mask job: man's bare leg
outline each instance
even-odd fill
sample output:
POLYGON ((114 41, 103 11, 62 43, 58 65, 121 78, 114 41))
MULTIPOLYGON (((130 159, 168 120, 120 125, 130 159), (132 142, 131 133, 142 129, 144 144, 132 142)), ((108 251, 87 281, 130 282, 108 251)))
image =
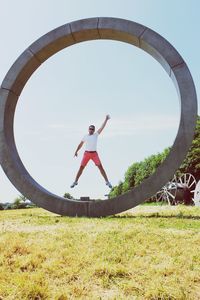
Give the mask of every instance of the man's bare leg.
POLYGON ((107 175, 102 165, 99 165, 98 167, 100 171, 106 182, 106 186, 107 185, 110 187, 108 188, 112 188, 112 186, 108 179, 107 175))
POLYGON ((102 165, 98 165, 98 167, 100 171, 106 182, 108 182, 108 179, 105 171, 102 165))
POLYGON ((86 166, 80 166, 80 167, 76 176, 75 181, 76 182, 78 182, 79 179, 85 167, 86 166))
POLYGON ((71 188, 75 187, 78 183, 78 181, 85 167, 86 166, 80 166, 80 167, 77 174, 74 182, 71 186, 71 188))

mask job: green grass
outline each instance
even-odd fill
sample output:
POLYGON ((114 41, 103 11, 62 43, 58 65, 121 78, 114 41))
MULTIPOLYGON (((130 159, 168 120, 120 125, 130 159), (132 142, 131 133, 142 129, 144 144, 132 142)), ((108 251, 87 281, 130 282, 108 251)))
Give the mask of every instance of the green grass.
POLYGON ((135 209, 116 216, 98 219, 61 217, 38 208, 22 210, 0 211, 0 299, 18 300, 27 299, 55 299, 59 300, 72 299, 200 299, 200 208, 190 207, 155 207, 141 206, 135 209))

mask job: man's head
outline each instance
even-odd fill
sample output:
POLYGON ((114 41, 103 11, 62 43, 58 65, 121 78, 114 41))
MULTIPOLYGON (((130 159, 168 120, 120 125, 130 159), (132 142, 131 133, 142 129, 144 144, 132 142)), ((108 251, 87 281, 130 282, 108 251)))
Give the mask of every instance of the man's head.
POLYGON ((88 131, 89 129, 89 134, 92 135, 95 131, 95 126, 94 125, 90 125, 88 131))

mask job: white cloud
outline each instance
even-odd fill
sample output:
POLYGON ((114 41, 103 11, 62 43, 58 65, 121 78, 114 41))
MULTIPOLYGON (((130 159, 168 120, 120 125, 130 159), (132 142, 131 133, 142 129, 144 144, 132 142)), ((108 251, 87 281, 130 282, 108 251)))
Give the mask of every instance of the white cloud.
POLYGON ((142 115, 133 116, 133 118, 128 117, 130 118, 122 119, 120 118, 111 120, 110 123, 110 129, 105 131, 105 137, 124 136, 130 136, 147 133, 146 134, 154 132, 159 132, 163 131, 174 130, 174 132, 176 132, 178 127, 179 121, 177 117, 172 115, 173 116, 157 115, 148 115, 144 114, 142 115))

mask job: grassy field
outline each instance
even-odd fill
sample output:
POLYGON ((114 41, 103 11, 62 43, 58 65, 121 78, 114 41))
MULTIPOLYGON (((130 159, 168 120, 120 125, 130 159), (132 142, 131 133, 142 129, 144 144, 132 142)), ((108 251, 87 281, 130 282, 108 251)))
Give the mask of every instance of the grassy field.
POLYGON ((22 210, 0 211, 0 299, 18 300, 27 299, 54 299, 58 300, 71 299, 193 299, 200 299, 200 208, 190 207, 166 207, 140 206, 135 209, 116 216, 98 219, 61 217, 38 208, 22 210))

